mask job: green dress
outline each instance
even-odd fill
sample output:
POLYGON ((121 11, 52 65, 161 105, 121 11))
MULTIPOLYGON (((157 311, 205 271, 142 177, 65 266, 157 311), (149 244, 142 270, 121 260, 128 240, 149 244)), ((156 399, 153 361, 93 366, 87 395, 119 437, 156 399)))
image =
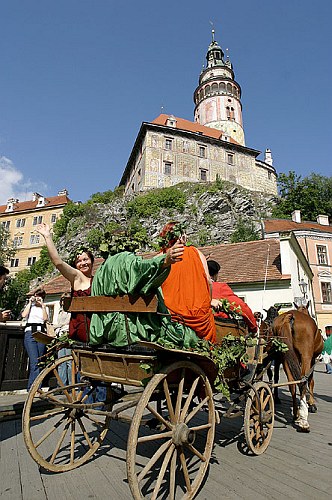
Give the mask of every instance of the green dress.
POLYGON ((194 347, 199 339, 193 330, 186 326, 172 321, 169 313, 164 303, 160 286, 169 274, 170 268, 163 269, 165 254, 149 259, 145 259, 128 252, 122 252, 108 258, 98 269, 92 283, 91 295, 96 296, 100 295, 113 296, 128 294, 137 294, 146 295, 152 293, 156 293, 158 297, 158 313, 121 313, 117 312, 103 313, 94 313, 91 318, 90 331, 90 345, 96 345, 106 343, 115 346, 124 346, 141 341, 155 341, 160 338, 181 347, 194 347))

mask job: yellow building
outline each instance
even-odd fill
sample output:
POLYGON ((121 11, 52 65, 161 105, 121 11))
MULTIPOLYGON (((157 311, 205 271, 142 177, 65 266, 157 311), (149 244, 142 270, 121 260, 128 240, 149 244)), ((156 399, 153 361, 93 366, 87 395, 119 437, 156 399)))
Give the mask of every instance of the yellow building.
POLYGON ((6 264, 9 269, 11 274, 16 273, 31 266, 39 257, 41 249, 45 243, 43 239, 36 230, 36 226, 44 221, 52 227, 62 213, 64 208, 69 203, 68 193, 66 189, 58 192, 58 195, 53 197, 45 197, 37 193, 33 193, 32 200, 21 202, 17 199, 12 198, 8 200, 6 205, 0 205, 0 222, 9 232, 12 241, 16 250, 14 257, 6 264))

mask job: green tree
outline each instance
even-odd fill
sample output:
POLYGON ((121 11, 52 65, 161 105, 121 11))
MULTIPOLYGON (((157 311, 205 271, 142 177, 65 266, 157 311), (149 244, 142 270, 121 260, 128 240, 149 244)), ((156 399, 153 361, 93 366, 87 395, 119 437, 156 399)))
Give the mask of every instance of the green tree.
POLYGON ((15 255, 15 249, 10 239, 9 231, 1 224, 0 225, 0 264, 3 265, 10 259, 15 255))
POLYGON ((318 215, 328 215, 330 219, 332 215, 332 177, 327 177, 313 173, 303 179, 292 170, 287 174, 280 174, 278 178, 278 185, 280 198, 272 213, 272 217, 285 218, 289 218, 294 210, 300 210, 303 219, 315 221, 318 215))
POLYGON ((245 242, 259 240, 260 238, 259 232, 256 230, 254 225, 252 221, 240 218, 237 222, 233 233, 230 240, 231 243, 245 242))

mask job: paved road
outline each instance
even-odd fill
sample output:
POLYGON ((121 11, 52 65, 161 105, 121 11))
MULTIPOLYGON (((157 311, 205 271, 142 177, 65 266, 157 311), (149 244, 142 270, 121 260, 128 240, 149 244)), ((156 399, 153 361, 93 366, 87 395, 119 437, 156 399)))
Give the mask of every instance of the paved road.
MULTIPOLYGON (((320 364, 314 377, 316 381, 315 391, 319 412, 310 416, 311 434, 298 434, 291 424, 290 407, 290 398, 287 390, 282 391, 282 404, 277 410, 275 426, 271 443, 266 453, 258 457, 246 456, 242 451, 242 422, 240 418, 230 420, 222 419, 217 429, 214 449, 208 476, 197 497, 200 500, 216 498, 231 499, 286 499, 291 498, 302 499, 331 499, 332 489, 332 428, 331 424, 332 392, 332 377, 323 372, 324 365, 320 364)), ((106 442, 90 462, 71 472, 56 474, 40 471, 25 449, 21 431, 21 423, 18 418, 0 423, 1 446, 0 451, 0 497, 7 500, 50 500, 69 499, 76 500, 114 498, 119 500, 132 498, 126 480, 125 454, 128 428, 126 424, 113 421, 106 442)))

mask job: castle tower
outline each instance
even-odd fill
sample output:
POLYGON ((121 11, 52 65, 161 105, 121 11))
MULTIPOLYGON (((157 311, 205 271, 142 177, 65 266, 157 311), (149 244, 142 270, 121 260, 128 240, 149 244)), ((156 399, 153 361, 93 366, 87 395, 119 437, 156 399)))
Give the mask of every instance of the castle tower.
POLYGON ((206 57, 207 61, 206 67, 203 68, 199 78, 199 84, 194 93, 195 110, 194 117, 195 121, 202 125, 221 130, 227 136, 232 138, 241 145, 245 145, 242 117, 241 90, 240 86, 234 79, 234 74, 232 65, 228 57, 224 61, 224 54, 222 49, 214 38, 214 30, 212 30, 212 40, 209 46, 206 57))

